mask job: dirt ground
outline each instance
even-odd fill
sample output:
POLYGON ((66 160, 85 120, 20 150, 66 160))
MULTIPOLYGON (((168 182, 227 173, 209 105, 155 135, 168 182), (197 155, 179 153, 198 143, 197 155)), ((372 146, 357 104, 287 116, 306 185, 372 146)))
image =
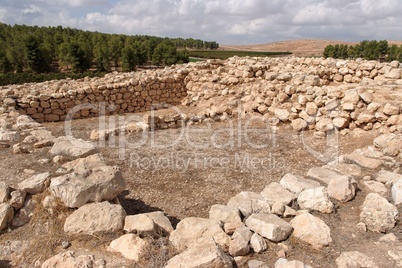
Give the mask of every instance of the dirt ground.
MULTIPOLYGON (((260 192, 271 182, 278 181, 287 173, 305 176, 309 168, 326 164, 314 155, 312 151, 324 154, 328 147, 326 139, 316 139, 312 132, 296 133, 288 126, 281 126, 276 129, 258 119, 252 120, 243 119, 239 121, 216 122, 190 126, 186 129, 161 130, 112 139, 104 144, 95 143, 108 165, 119 166, 127 182, 127 190, 120 195, 120 200, 129 215, 161 210, 170 218, 174 226, 182 219, 189 217, 208 217, 209 208, 215 204, 226 204, 230 198, 242 191, 251 191, 260 192)), ((32 263, 37 260, 41 262, 53 255, 63 251, 60 246, 62 241, 70 241, 72 245, 70 249, 79 252, 86 248, 90 248, 90 253, 95 254, 113 263, 112 267, 137 267, 114 254, 104 252, 107 246, 118 234, 110 236, 85 236, 69 237, 63 233, 62 227, 69 210, 61 207, 54 216, 41 212, 32 219, 30 223, 13 231, 0 236, 0 245, 14 241, 31 241, 26 251, 19 252, 20 264, 32 263)), ((289 247, 288 258, 302 261, 314 267, 335 267, 335 259, 344 251, 357 250, 372 256, 380 234, 357 232, 356 225, 359 221, 359 207, 363 201, 365 195, 360 191, 354 201, 339 206, 335 215, 315 214, 330 225, 334 244, 320 251, 312 250, 311 247, 293 239, 284 244, 289 247)), ((25 155, 15 155, 8 149, 3 149, 0 155, 1 179, 15 186, 19 182, 35 173, 49 171, 54 175, 59 167, 52 163, 37 165, 37 159, 50 158, 47 147, 25 155)), ((377 132, 360 132, 355 135, 351 133, 345 136, 339 135, 339 150, 336 155, 350 153, 355 149, 370 145, 377 132)), ((74 137, 88 140, 92 130, 98 128, 101 118, 72 121, 72 132, 74 137)), ((258 259, 266 261, 271 267, 278 257, 277 253, 281 247, 272 243, 266 253, 243 258, 245 268, 247 259, 258 259)), ((43 124, 57 136, 65 135, 64 122, 43 124)), ((157 267, 161 263, 149 261, 160 257, 161 251, 154 251, 141 266, 157 267)), ((393 267, 387 256, 378 251, 376 258, 385 267, 393 267)), ((120 121, 116 115, 104 119, 107 124, 118 126, 120 121)), ((399 237, 402 230, 399 223, 394 233, 399 237)), ((0 266, 10 267, 10 263, 0 262, 0 266)), ((134 116, 140 120, 143 114, 138 114, 134 116)), ((119 119, 130 117, 134 115, 125 115, 119 119)), ((166 243, 162 239, 154 243, 166 243)), ((365 171, 363 175, 371 175, 365 171)))

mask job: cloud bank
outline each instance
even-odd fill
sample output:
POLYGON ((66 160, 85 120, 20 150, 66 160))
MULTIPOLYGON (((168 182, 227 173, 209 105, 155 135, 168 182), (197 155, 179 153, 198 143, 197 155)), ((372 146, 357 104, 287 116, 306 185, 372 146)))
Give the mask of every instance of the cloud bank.
POLYGON ((365 39, 375 39, 402 40, 402 32, 400 28, 402 17, 399 13, 400 0, 269 0, 116 0, 33 0, 29 1, 15 0, 3 0, 0 4, 0 21, 9 24, 20 24, 46 26, 62 26, 109 33, 151 35, 174 37, 197 38, 217 41, 222 44, 252 44, 294 39, 333 39, 347 41, 359 41, 365 39))

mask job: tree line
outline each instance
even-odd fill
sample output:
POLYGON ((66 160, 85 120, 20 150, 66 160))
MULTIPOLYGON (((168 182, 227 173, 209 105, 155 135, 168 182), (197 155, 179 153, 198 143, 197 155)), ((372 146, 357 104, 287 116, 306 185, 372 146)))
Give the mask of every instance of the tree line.
POLYGON ((145 64, 166 65, 188 62, 188 49, 219 49, 219 44, 214 41, 210 42, 197 39, 169 38, 164 38, 152 36, 112 34, 86 31, 59 26, 55 27, 44 27, 20 25, 9 25, 0 23, 0 73, 14 73, 31 72, 36 73, 69 72, 80 73, 90 71, 106 72, 116 69, 124 71, 130 71, 145 64))
POLYGON ((388 41, 384 40, 379 41, 373 40, 364 40, 358 44, 349 46, 345 44, 328 45, 324 50, 324 57, 328 58, 329 57, 341 59, 345 59, 350 58, 352 59, 361 58, 369 60, 379 60, 392 61, 397 60, 402 62, 402 46, 393 45, 389 45, 388 41))

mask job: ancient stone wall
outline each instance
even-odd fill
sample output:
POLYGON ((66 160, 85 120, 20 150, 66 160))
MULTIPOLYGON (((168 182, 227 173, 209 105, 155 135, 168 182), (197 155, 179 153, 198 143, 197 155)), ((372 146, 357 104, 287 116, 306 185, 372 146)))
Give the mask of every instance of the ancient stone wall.
POLYGON ((70 114, 73 118, 84 118, 104 115, 148 111, 152 109, 166 108, 172 105, 201 106, 206 111, 197 120, 207 117, 213 118, 217 115, 231 116, 240 101, 245 113, 253 112, 276 118, 281 122, 293 122, 296 128, 313 128, 321 121, 322 126, 316 129, 327 129, 329 122, 320 120, 328 115, 335 127, 345 128, 363 125, 370 128, 374 125, 388 120, 390 116, 399 115, 400 107, 390 107, 399 111, 386 112, 376 103, 370 106, 371 115, 361 113, 374 101, 370 94, 381 86, 402 86, 402 70, 399 62, 383 63, 375 61, 285 57, 286 58, 242 58, 234 57, 224 61, 218 60, 174 66, 159 70, 150 70, 131 73, 113 73, 101 78, 54 81, 36 84, 2 87, 0 93, 3 104, 2 111, 14 106, 22 113, 29 115, 39 122, 62 121, 70 114))

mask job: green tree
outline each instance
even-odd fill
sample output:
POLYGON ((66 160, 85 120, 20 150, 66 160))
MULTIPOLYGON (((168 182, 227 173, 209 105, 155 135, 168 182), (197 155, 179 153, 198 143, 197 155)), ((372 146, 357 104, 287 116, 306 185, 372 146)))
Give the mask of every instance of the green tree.
POLYGON ((46 59, 44 52, 40 49, 40 44, 37 38, 31 35, 30 34, 25 41, 25 55, 27 60, 28 66, 31 70, 37 73, 40 73, 47 72, 51 69, 49 63, 46 59))
POLYGON ((152 61, 153 63, 158 65, 160 64, 169 65, 177 63, 177 51, 175 46, 171 42, 167 41, 163 41, 157 45, 155 49, 152 57, 152 61))

